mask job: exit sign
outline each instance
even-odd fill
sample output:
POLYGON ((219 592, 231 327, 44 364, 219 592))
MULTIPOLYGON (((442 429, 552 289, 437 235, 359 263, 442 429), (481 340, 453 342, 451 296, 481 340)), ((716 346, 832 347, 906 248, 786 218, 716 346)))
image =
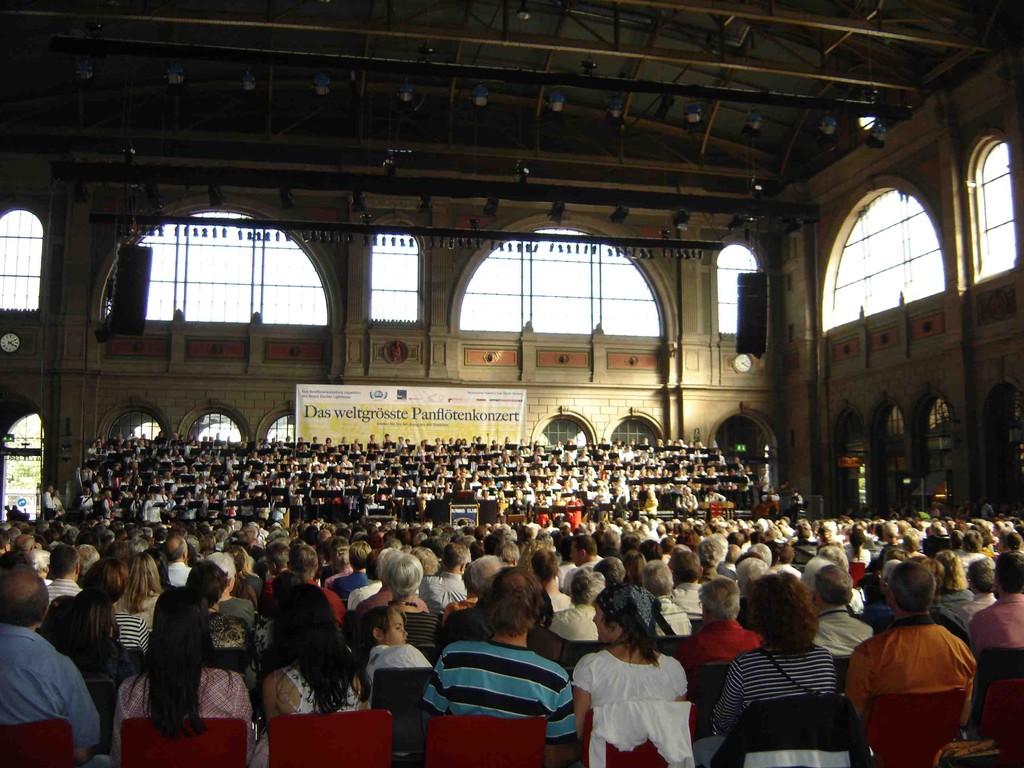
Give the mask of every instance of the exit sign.
POLYGON ((746 444, 736 444, 735 449, 738 453, 745 453, 747 448, 746 444))

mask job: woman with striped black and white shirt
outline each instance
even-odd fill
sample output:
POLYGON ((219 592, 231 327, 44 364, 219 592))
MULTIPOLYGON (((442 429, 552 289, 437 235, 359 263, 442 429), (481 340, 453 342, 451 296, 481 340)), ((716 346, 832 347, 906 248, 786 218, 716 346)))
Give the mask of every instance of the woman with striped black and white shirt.
MULTIPOLYGON (((717 734, 727 734, 736 724, 746 707, 753 702, 778 699, 799 695, 837 693, 837 682, 833 658, 827 650, 812 643, 817 630, 817 613, 812 602, 810 592, 794 577, 787 573, 769 573, 751 585, 748 597, 748 618, 752 629, 763 637, 763 647, 740 654, 731 662, 721 696, 713 712, 712 721, 717 734)), ((701 740, 693 746, 697 763, 707 766, 725 737, 720 735, 701 740)))

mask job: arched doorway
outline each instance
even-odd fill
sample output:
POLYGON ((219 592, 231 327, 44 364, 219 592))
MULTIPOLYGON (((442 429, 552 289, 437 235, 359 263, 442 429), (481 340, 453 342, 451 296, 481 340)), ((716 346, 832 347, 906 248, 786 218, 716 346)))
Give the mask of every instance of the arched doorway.
POLYGON ((734 415, 725 420, 717 429, 711 447, 719 449, 726 458, 737 457, 743 465, 749 466, 753 479, 760 488, 767 484, 776 489, 779 483, 775 473, 774 435, 757 421, 745 415, 734 415))
POLYGON ((873 469, 871 486, 873 503, 877 511, 884 515, 890 507, 902 510, 910 503, 911 479, 907 470, 905 439, 905 421, 901 410, 896 404, 886 403, 877 410, 873 424, 872 435, 871 457, 873 469))
POLYGON ((1024 500, 1024 394, 1008 382, 994 386, 986 398, 983 411, 985 448, 985 493, 988 501, 994 504, 1002 503, 1015 504, 1024 500))
POLYGON ((42 477, 43 428, 39 415, 33 413, 16 420, 3 435, 2 451, 0 455, 0 476, 5 519, 9 519, 12 510, 33 521, 39 512, 39 493, 42 477))
POLYGON ((954 436, 952 411, 948 403, 940 397, 935 397, 920 410, 915 429, 916 450, 920 479, 915 486, 914 494, 916 507, 926 510, 933 503, 949 504, 954 501, 952 489, 954 436))
POLYGON ((854 411, 847 411, 839 420, 836 432, 835 444, 836 460, 836 512, 854 515, 864 510, 868 505, 867 485, 865 428, 861 417, 854 411))

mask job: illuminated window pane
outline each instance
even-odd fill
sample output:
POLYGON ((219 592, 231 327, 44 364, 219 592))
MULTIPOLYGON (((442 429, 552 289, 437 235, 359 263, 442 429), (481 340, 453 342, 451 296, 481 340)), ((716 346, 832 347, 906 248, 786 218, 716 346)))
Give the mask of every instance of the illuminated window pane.
POLYGON ((121 415, 115 420, 108 431, 108 438, 144 438, 152 440, 161 432, 161 427, 154 417, 148 413, 136 410, 121 415))
POLYGON ((270 442, 294 442, 295 438, 295 423, 293 415, 287 415, 279 418, 273 422, 267 432, 266 439, 270 442))
POLYGON ((620 442, 626 445, 633 443, 640 445, 653 445, 656 439, 654 431, 646 422, 638 419, 626 419, 614 428, 611 436, 612 442, 620 442))
POLYGON ((740 274, 757 272, 757 262, 752 252, 742 245, 736 244, 725 247, 718 255, 717 266, 718 316, 719 334, 736 334, 738 325, 738 278, 740 274))
MULTIPOLYGON (((519 332, 528 321, 538 333, 590 334, 599 323, 606 335, 659 336, 661 332, 660 316, 651 291, 643 275, 632 262, 610 247, 595 248, 589 244, 542 242, 526 245, 517 242, 502 245, 484 260, 473 275, 463 299, 459 328, 469 331, 500 331, 519 332)), ((582 234, 571 230, 542 230, 541 234, 582 234)))
POLYGON ((944 267, 934 226, 918 201, 893 189, 879 196, 861 211, 841 254, 833 293, 829 300, 828 328, 858 319, 862 308, 866 317, 898 306, 901 300, 908 302, 940 293, 945 289, 944 267))
POLYGON ((43 239, 43 228, 39 219, 27 210, 12 210, 0 217, 0 309, 15 310, 37 310, 39 306, 43 239))
POLYGON ((562 418, 551 421, 544 427, 539 441, 540 445, 550 446, 560 443, 564 445, 571 442, 578 446, 586 444, 587 440, 585 432, 579 423, 571 419, 562 418))
POLYGON ((226 414, 214 412, 202 415, 194 422, 187 432, 189 436, 199 441, 212 440, 227 442, 240 442, 242 438, 239 428, 233 420, 226 414))
POLYGON ((980 243, 979 277, 986 277, 1012 269, 1016 262, 1016 247, 1013 214, 1013 200, 1009 164, 1009 152, 1007 143, 999 143, 990 149, 981 165, 981 170, 977 182, 977 194, 979 221, 980 243))
POLYGON ((252 230, 241 227, 203 227, 202 220, 209 217, 245 219, 240 213, 209 212, 197 215, 195 225, 166 225, 141 243, 153 248, 147 320, 172 320, 175 309, 182 309, 186 321, 203 322, 249 323, 254 313, 259 311, 263 324, 327 325, 326 293, 311 259, 287 234, 274 230, 252 230))
POLYGON ((419 269, 420 259, 419 248, 416 239, 389 235, 378 235, 375 239, 371 254, 371 283, 370 314, 372 320, 414 322, 419 319, 418 303, 419 269))

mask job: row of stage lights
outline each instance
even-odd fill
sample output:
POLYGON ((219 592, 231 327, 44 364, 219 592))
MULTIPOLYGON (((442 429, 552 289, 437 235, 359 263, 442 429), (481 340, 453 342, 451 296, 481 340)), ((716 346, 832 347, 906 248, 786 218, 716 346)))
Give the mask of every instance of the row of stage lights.
MULTIPOLYGON (((683 127, 687 132, 699 132, 705 130, 704 103, 691 101, 684 106, 683 127)), ((861 126, 869 131, 868 146, 875 148, 884 148, 888 127, 884 121, 873 118, 861 118, 861 126)), ((826 113, 819 118, 816 139, 825 145, 837 141, 838 120, 832 115, 826 113)), ((740 134, 749 139, 761 138, 765 117, 756 109, 748 111, 740 134)), ((322 98, 329 96, 333 81, 329 74, 321 71, 312 76, 311 89, 315 95, 322 98)), ((606 103, 606 114, 611 121, 622 121, 625 109, 624 94, 615 94, 606 103)), ((182 64, 176 62, 168 65, 165 76, 169 86, 180 89, 185 83, 185 70, 182 64)), ((546 106, 549 112, 559 114, 565 110, 567 99, 565 93, 559 90, 551 90, 547 97, 546 106)), ((470 90, 471 104, 478 109, 486 108, 489 102, 490 91, 484 84, 479 83, 470 90)), ((96 74, 90 59, 79 59, 76 65, 76 77, 82 85, 89 83, 96 74)), ((655 119, 664 120, 677 100, 670 94, 661 94, 654 115, 655 119)), ((399 102, 407 106, 415 99, 415 87, 406 80, 397 88, 395 95, 399 102)), ((257 89, 257 77, 247 68, 240 78, 240 88, 247 93, 257 89)), ((584 74, 593 74, 597 64, 588 60, 581 63, 584 74)))
MULTIPOLYGON (((230 240, 229 228, 180 225, 149 227, 119 225, 116 229, 117 237, 124 240, 151 237, 165 237, 217 240, 230 240)), ((618 250, 629 259, 652 259, 659 254, 663 257, 684 260, 701 260, 704 252, 700 249, 625 247, 618 250)), ((349 232, 314 230, 298 230, 294 234, 305 243, 339 244, 356 242, 360 236, 349 232)), ((425 236, 422 241, 431 248, 438 248, 451 250, 483 247, 487 240, 473 237, 443 237, 425 236)), ((561 243, 547 242, 547 253, 567 255, 597 255, 601 247, 614 254, 616 248, 589 243, 561 243)), ((416 238, 385 234, 362 234, 363 246, 411 248, 418 244, 416 238)), ((534 242, 489 240, 491 251, 514 253, 538 253, 544 243, 534 242)), ((247 229, 235 227, 238 242, 283 242, 282 231, 247 229)), ((662 239, 668 239, 668 229, 662 231, 662 239)))

